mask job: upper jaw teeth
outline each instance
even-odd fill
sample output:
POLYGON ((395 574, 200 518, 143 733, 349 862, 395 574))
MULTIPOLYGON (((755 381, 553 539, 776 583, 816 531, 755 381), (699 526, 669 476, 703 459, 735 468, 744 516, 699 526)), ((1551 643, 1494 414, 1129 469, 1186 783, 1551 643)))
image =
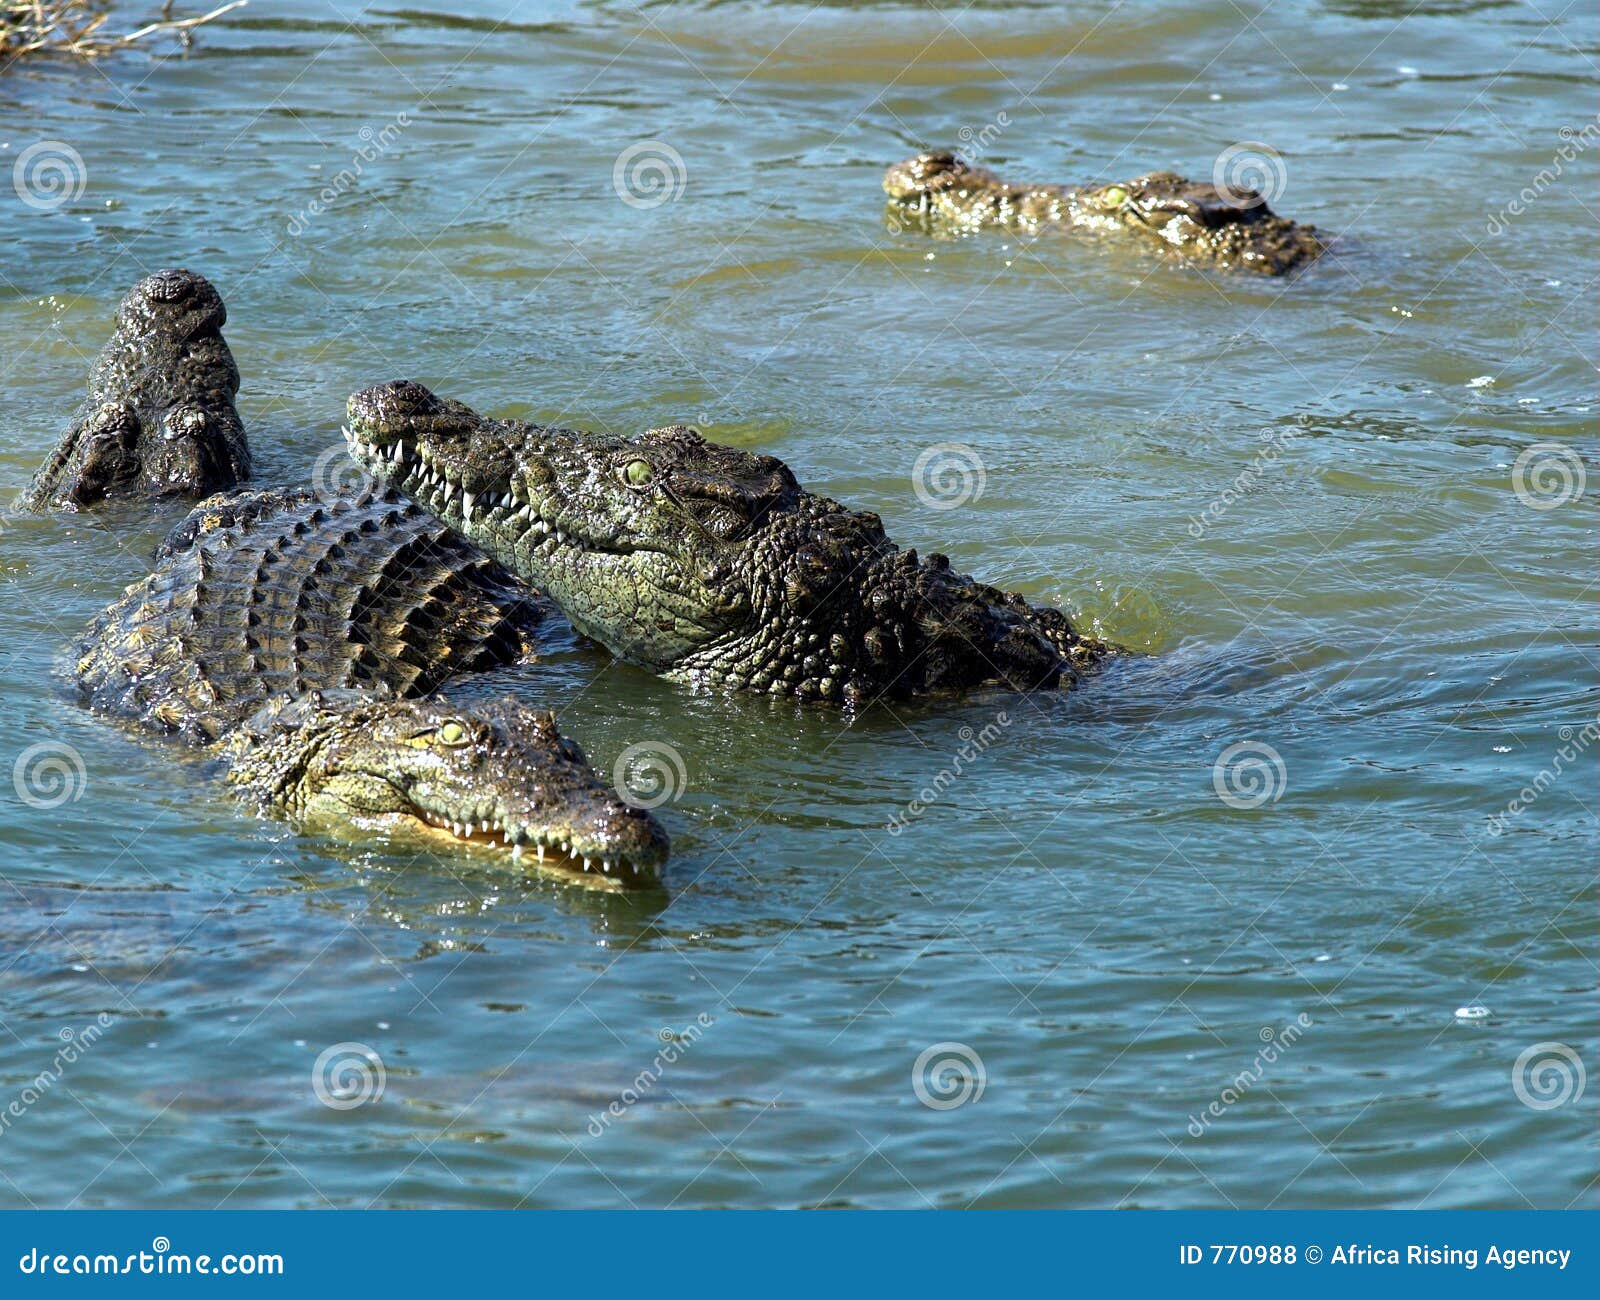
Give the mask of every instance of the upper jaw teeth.
POLYGON ((472 522, 475 509, 481 515, 503 512, 506 520, 521 519, 540 535, 553 535, 561 545, 574 540, 570 534, 539 517, 530 503, 519 503, 511 492, 470 492, 464 485, 430 463, 419 453, 407 447, 403 439, 397 439, 386 447, 367 438, 349 426, 344 426, 343 432, 348 442, 370 460, 390 463, 404 472, 405 477, 397 484, 414 496, 430 496, 427 505, 440 514, 455 507, 464 521, 472 522))
MULTIPOLYGON (((520 857, 525 846, 532 843, 540 863, 545 862, 547 848, 575 863, 581 861, 583 872, 600 872, 607 875, 625 873, 630 867, 623 859, 600 855, 584 856, 572 840, 555 836, 549 844, 533 839, 521 830, 508 830, 504 823, 497 819, 459 821, 424 810, 422 815, 427 824, 451 831, 456 837, 464 839, 473 835, 499 836, 503 845, 511 849, 513 857, 520 857)), ((655 871, 635 868, 638 874, 657 876, 655 871)))

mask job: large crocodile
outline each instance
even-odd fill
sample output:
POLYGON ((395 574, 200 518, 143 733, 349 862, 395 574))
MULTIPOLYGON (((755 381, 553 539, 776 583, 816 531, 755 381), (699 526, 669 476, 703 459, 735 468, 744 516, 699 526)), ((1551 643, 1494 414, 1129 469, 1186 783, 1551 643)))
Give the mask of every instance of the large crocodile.
POLYGON ((929 230, 963 233, 992 227, 1032 232, 1047 227, 1128 238, 1182 260, 1220 269, 1245 269, 1269 275, 1287 274, 1321 255, 1327 245, 1315 229, 1275 215, 1257 192, 1247 189, 1222 189, 1163 170, 1118 183, 1077 187, 1009 182, 951 152, 926 152, 889 167, 882 184, 901 219, 911 218, 929 230))
POLYGON ((120 303, 113 334, 94 366, 85 403, 19 500, 21 509, 78 508, 118 495, 201 496, 234 486, 250 476, 250 459, 243 427, 233 403, 241 378, 221 330, 227 315, 221 298, 208 279, 189 271, 169 268, 137 282, 120 303))
POLYGON ((464 704, 431 694, 453 674, 487 669, 527 658, 545 608, 495 562, 398 494, 346 493, 323 500, 307 490, 214 496, 198 505, 158 550, 156 570, 101 613, 79 645, 76 669, 80 689, 94 708, 203 746, 223 762, 226 783, 252 804, 302 820, 374 826, 495 845, 593 883, 626 885, 655 880, 667 853, 666 835, 650 815, 623 802, 594 773, 579 746, 559 734, 553 717, 510 701, 464 704))
POLYGON ((1070 682, 1108 648, 1075 632, 1065 615, 956 573, 941 554, 923 558, 890 542, 877 515, 848 508, 804 490, 780 459, 714 444, 684 425, 652 430, 637 440, 486 418, 409 380, 360 391, 348 401, 347 440, 355 458, 550 596, 578 628, 621 656, 677 680, 862 705, 873 700, 998 683, 1017 689, 1053 688, 1070 682))

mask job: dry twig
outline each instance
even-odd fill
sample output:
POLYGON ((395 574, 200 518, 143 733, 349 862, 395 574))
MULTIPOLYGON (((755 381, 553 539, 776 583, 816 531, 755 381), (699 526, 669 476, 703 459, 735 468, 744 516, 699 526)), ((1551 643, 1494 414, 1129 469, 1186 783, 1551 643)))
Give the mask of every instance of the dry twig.
POLYGON ((198 17, 182 19, 171 18, 172 0, 165 0, 161 9, 162 18, 124 34, 105 33, 102 29, 109 17, 108 0, 0 0, 0 70, 16 59, 33 54, 58 54, 90 60, 127 47, 150 36, 169 31, 187 44, 193 30, 247 4, 249 0, 233 0, 198 17))

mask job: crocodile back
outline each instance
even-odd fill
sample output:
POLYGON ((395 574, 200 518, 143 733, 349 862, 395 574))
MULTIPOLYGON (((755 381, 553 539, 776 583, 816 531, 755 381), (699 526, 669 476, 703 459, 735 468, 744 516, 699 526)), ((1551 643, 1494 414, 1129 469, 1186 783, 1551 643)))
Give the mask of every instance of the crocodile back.
POLYGON ((455 673, 481 671, 532 658, 537 629, 549 607, 480 550, 399 494, 350 493, 324 497, 302 490, 240 492, 211 497, 199 504, 158 549, 156 571, 131 587, 96 619, 79 644, 75 676, 92 707, 201 744, 212 742, 273 696, 353 686, 406 698, 426 695, 455 673))

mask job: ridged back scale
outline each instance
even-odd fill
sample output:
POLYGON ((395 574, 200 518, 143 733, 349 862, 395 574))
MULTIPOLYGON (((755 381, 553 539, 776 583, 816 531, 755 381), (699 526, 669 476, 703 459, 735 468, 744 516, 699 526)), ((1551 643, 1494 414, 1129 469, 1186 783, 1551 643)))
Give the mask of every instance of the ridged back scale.
POLYGON ((546 604, 480 550, 398 493, 349 493, 323 498, 308 490, 239 492, 207 498, 176 528, 157 552, 157 569, 102 612, 80 644, 76 676, 92 707, 201 744, 215 740, 275 695, 357 686, 406 698, 427 695, 455 673, 481 671, 531 658, 546 604))

